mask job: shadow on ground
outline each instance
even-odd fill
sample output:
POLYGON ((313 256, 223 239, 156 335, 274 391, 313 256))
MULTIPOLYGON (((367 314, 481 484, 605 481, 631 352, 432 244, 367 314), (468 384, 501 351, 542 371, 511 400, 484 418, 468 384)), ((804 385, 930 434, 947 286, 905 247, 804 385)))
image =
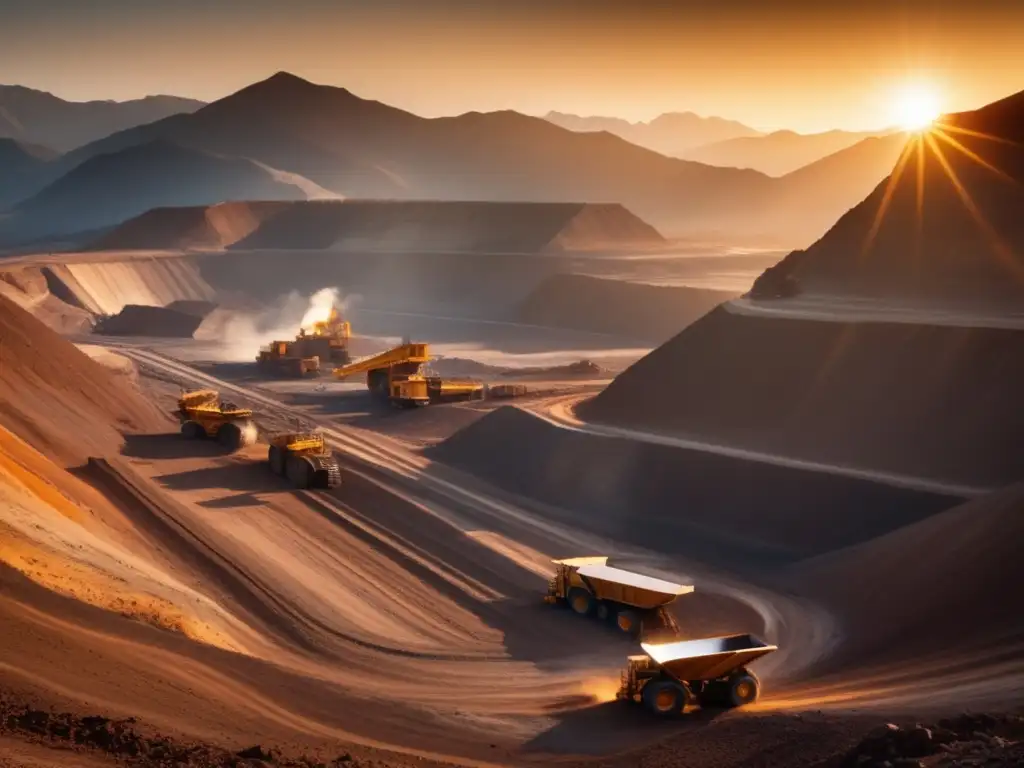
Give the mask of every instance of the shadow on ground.
POLYGON ((678 718, 664 719, 656 717, 640 705, 622 701, 613 701, 574 710, 557 715, 557 724, 535 737, 524 745, 525 752, 563 753, 596 755, 626 749, 633 749, 684 732, 693 732, 704 728, 723 714, 723 710, 707 709, 695 709, 678 718))
POLYGON ((191 491, 209 489, 243 492, 249 494, 259 492, 279 492, 289 488, 286 481, 271 473, 266 462, 231 462, 223 465, 207 467, 177 473, 160 475, 156 479, 166 488, 172 491, 191 491))
POLYGON ((174 433, 126 435, 121 453, 126 457, 144 459, 174 459, 194 457, 222 457, 230 454, 222 446, 212 439, 188 440, 176 432, 174 433))

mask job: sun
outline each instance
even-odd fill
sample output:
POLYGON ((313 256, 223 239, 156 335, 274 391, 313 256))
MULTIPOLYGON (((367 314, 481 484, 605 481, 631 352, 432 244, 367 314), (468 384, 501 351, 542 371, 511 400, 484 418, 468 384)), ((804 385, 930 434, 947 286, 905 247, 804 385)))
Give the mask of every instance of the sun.
POLYGON ((939 94, 936 88, 929 84, 915 83, 905 85, 897 91, 893 107, 896 120, 903 129, 910 131, 919 132, 928 129, 941 114, 941 110, 939 94))

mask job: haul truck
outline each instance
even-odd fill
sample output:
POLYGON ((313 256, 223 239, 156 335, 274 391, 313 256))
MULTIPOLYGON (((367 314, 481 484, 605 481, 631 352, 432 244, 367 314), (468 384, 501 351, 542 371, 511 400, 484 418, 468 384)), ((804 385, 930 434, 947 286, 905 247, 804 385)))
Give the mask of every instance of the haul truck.
POLYGON ((627 669, 622 672, 618 699, 642 704, 651 712, 662 717, 673 717, 682 714, 687 706, 698 704, 702 706, 732 708, 755 702, 760 692, 759 679, 746 667, 752 662, 776 650, 778 646, 770 645, 749 634, 662 643, 640 643, 645 654, 629 656, 627 669))
POLYGON ((209 389, 184 392, 179 399, 177 414, 181 423, 181 434, 188 439, 214 438, 228 450, 235 451, 245 446, 255 444, 258 435, 256 427, 252 419, 252 410, 221 401, 218 391, 209 389))
POLYGON ((557 568, 555 576, 551 579, 545 601, 551 604, 566 604, 577 614, 612 622, 623 632, 636 636, 647 635, 654 631, 678 633, 678 625, 665 607, 680 596, 693 592, 694 586, 680 585, 607 565, 607 556, 569 558, 553 561, 557 568))
POLYGON ((322 434, 315 432, 307 433, 280 433, 269 437, 268 461, 271 471, 278 475, 285 476, 292 484, 301 489, 314 488, 334 488, 341 484, 341 474, 339 465, 322 434))
POLYGON ((333 373, 336 378, 341 379, 365 373, 368 388, 373 394, 401 407, 416 407, 439 401, 464 400, 483 397, 484 389, 482 383, 465 380, 445 380, 435 376, 427 376, 422 373, 422 366, 430 361, 429 345, 423 343, 406 343, 387 351, 334 369, 333 373))

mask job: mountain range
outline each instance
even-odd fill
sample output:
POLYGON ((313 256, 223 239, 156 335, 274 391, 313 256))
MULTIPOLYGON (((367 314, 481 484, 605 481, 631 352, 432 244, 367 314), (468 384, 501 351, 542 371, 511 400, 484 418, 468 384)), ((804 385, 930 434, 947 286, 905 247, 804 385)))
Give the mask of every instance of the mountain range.
POLYGON ((90 231, 119 223, 153 208, 217 202, 236 199, 301 200, 310 198, 307 180, 290 178, 249 159, 220 156, 160 140, 154 140, 143 144, 135 145, 116 153, 89 158, 40 192, 15 207, 19 234, 25 240, 39 239, 51 234, 65 234, 90 231))
POLYGON ((0 138, 0 203, 0 209, 13 203, 22 197, 25 190, 30 187, 34 180, 42 175, 47 165, 57 157, 58 153, 48 148, 15 140, 10 138, 0 138))
MULTIPOLYGON (((23 202, 0 228, 0 236, 10 242, 24 236, 25 216, 43 222, 47 205, 62 201, 50 218, 55 226, 68 227, 76 187, 89 196, 95 191, 81 173, 57 193, 43 188, 92 159, 88 172, 104 178, 107 163, 123 170, 131 166, 117 155, 133 147, 157 141, 160 148, 175 145, 206 157, 244 158, 292 181, 284 187, 225 185, 249 200, 281 189, 289 200, 296 184, 346 197, 365 198, 620 203, 668 236, 711 236, 799 245, 817 238, 838 216, 864 198, 891 168, 891 150, 874 144, 858 144, 828 158, 827 172, 810 169, 777 179, 753 170, 722 168, 660 155, 607 132, 577 133, 540 119, 508 111, 427 119, 376 101, 362 99, 343 88, 316 85, 287 73, 280 73, 190 113, 182 113, 121 131, 77 148, 45 164, 27 192, 36 196, 23 202)), ((194 190, 209 190, 208 175, 200 185, 186 184, 180 176, 169 176, 162 197, 194 205, 214 202, 207 193, 193 197, 194 190)), ((127 206, 81 200, 82 208, 110 213, 135 207, 143 195, 127 206)), ((106 216, 87 222, 79 215, 75 224, 96 227, 117 223, 106 216)), ((129 185, 107 191, 106 195, 128 194, 129 185)))
POLYGON ((157 95, 125 102, 105 101, 71 102, 42 91, 15 85, 0 85, 0 138, 11 138, 23 142, 43 145, 59 152, 65 152, 124 129, 158 120, 173 114, 191 112, 203 106, 204 102, 173 96, 157 95))
POLYGON ((620 118, 599 116, 585 117, 553 111, 544 116, 546 120, 566 129, 578 132, 594 132, 605 131, 616 135, 632 143, 669 156, 686 157, 691 150, 704 145, 738 138, 761 136, 760 132, 739 122, 716 117, 703 117, 691 112, 666 113, 646 122, 631 122, 620 118))
POLYGON ((692 149, 683 155, 688 159, 719 167, 751 168, 772 176, 783 176, 867 139, 891 134, 896 131, 866 132, 853 132, 837 130, 813 134, 800 134, 786 129, 765 135, 737 137, 714 142, 692 149))

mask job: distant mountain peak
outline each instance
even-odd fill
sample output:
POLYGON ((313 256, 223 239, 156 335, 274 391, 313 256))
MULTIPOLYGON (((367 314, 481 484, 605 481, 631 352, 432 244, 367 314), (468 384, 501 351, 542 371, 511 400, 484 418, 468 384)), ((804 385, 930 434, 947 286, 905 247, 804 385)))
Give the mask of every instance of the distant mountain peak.
POLYGON ((312 86, 315 84, 292 73, 283 70, 277 72, 262 82, 266 83, 289 84, 312 86))

